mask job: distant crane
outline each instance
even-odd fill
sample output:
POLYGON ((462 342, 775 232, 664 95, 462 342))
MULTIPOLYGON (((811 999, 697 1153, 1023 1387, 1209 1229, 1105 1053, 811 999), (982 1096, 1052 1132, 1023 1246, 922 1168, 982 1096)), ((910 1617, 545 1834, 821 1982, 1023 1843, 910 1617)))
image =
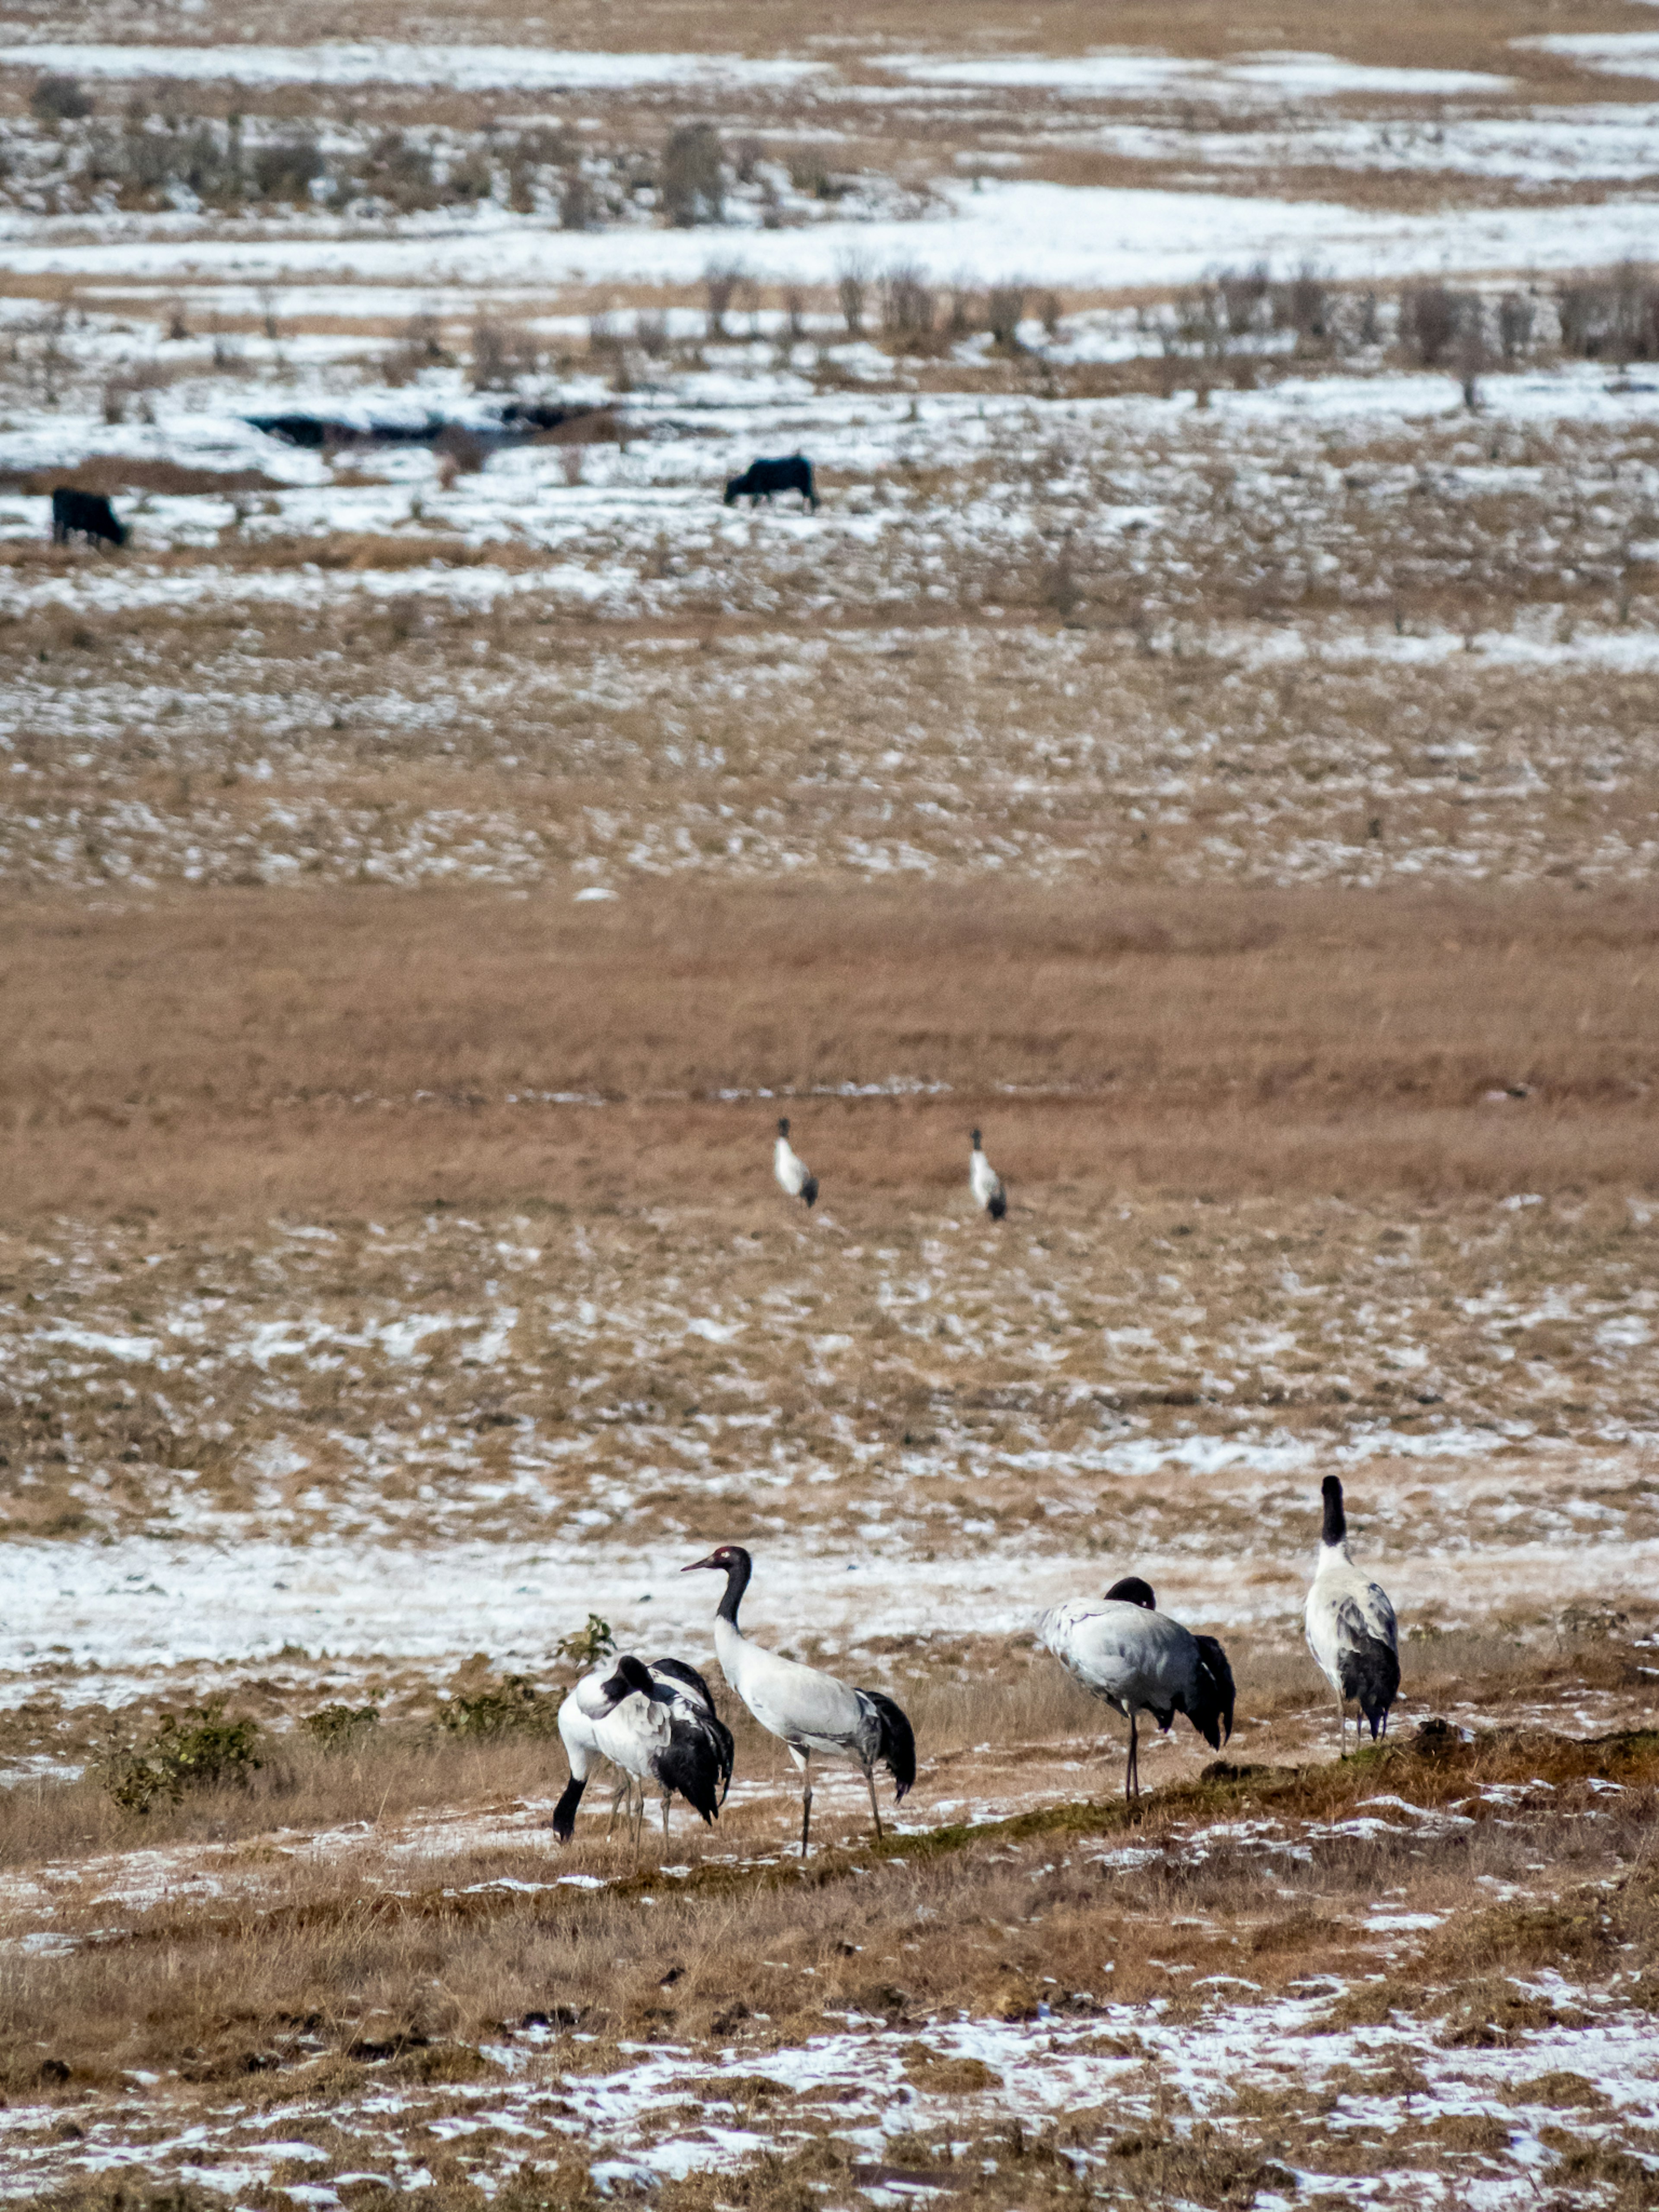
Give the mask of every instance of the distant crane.
POLYGON ((1338 1699, 1339 1756, 1346 1756, 1346 1705, 1351 1698, 1357 1703, 1356 1741, 1362 1719, 1370 1726, 1372 1741, 1385 1734, 1389 1709, 1397 1698, 1401 1677, 1396 1618, 1390 1601, 1382 1587, 1353 1565, 1348 1544, 1342 1484, 1335 1475, 1328 1475, 1322 1485, 1323 1522, 1315 1576, 1305 1602, 1305 1632, 1309 1648, 1338 1699))
POLYGON ((1007 1208, 1007 1194, 1002 1180, 991 1166, 982 1150, 981 1129, 975 1128, 971 1132, 970 1185, 975 1202, 993 1220, 1000 1221, 1005 1218, 1007 1208))
POLYGON ((775 1148, 775 1176, 787 1196, 801 1198, 809 1209, 814 1205, 819 1190, 818 1181, 793 1149, 789 1141, 790 1121, 785 1116, 777 1122, 778 1133, 775 1148))
POLYGON ((916 1779, 915 1744, 910 1723, 896 1702, 880 1692, 849 1686, 829 1674, 785 1658, 746 1639, 738 1626, 738 1607, 753 1571, 750 1554, 740 1546, 722 1546, 682 1571, 704 1569, 724 1572, 727 1582, 716 1616, 714 1635, 717 1656, 726 1680, 763 1728, 783 1740, 802 1778, 801 1855, 806 1857, 812 1796, 809 1762, 813 1753, 859 1764, 866 1777, 878 1841, 884 1835, 873 1778, 876 1765, 884 1765, 895 1779, 896 1801, 902 1801, 916 1779))
POLYGON ((624 1790, 637 1784, 639 1795, 633 1827, 636 1860, 647 1783, 660 1790, 665 1844, 668 1839, 670 1798, 678 1792, 708 1825, 716 1817, 732 1777, 734 1747, 730 1732, 718 1718, 707 1683, 696 1669, 671 1657, 646 1663, 629 1654, 582 1678, 560 1707, 556 1723, 569 1764, 570 1779, 554 1812, 551 1825, 561 1843, 570 1841, 577 1809, 595 1759, 606 1759, 624 1773, 624 1790))
POLYGON ((1081 1685, 1122 1714, 1130 1725, 1125 1798, 1139 1800, 1138 1717, 1150 1711, 1166 1734, 1177 1711, 1183 1712, 1212 1749, 1218 1751, 1232 1732, 1236 1692, 1231 1668, 1220 1644, 1213 1637, 1195 1635, 1168 1616, 1157 1613, 1154 1591, 1141 1577, 1129 1577, 1115 1583, 1103 1601, 1068 1601, 1043 1613, 1037 1625, 1038 1638, 1064 1664, 1081 1685))

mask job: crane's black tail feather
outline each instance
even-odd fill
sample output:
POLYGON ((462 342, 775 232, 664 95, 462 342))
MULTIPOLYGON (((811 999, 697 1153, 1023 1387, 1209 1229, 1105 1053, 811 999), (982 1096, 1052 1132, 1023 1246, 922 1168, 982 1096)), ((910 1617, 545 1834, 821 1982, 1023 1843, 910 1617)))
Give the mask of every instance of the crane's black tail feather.
POLYGON ((721 1761, 715 1741, 706 1728, 690 1723, 672 1723, 669 1746, 654 1760, 653 1771, 659 1784, 683 1796, 708 1825, 717 1817, 720 1798, 721 1761))
POLYGON ((573 1833, 575 1814, 586 1785, 584 1780, 573 1778, 569 1781, 556 1808, 550 1824, 560 1843, 568 1843, 573 1833))
POLYGON ((1385 1730, 1389 1711, 1398 1694, 1401 1674, 1397 1651, 1386 1641, 1366 1635, 1358 1638, 1341 1656, 1340 1676, 1344 1697, 1357 1701, 1375 1741, 1385 1730))
POLYGON ((811 1209, 816 1202, 819 1189, 818 1181, 816 1176, 809 1175, 802 1187, 801 1195, 807 1207, 811 1209))
POLYGON ((1212 1748, 1218 1752, 1232 1734, 1236 1701, 1236 1687, 1230 1663, 1218 1638, 1200 1634, 1194 1638, 1199 1654, 1197 1693, 1187 1717, 1212 1748))
POLYGON ((1007 1208, 1006 1193, 999 1190, 991 1196, 986 1210, 992 1219, 1000 1221, 1005 1218, 1007 1208))
POLYGON ((896 1799, 902 1801, 916 1779, 916 1755, 914 1732, 907 1716, 894 1700, 877 1690, 861 1689, 859 1694, 874 1711, 879 1732, 877 1759, 887 1766, 896 1783, 896 1799))

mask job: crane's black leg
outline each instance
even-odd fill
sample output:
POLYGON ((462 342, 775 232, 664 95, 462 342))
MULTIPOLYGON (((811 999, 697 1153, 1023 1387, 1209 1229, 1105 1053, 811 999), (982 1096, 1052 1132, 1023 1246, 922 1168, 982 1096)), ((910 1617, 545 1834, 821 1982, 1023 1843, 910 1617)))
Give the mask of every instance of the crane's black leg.
POLYGON ((874 1783, 872 1771, 866 1768, 866 1784, 869 1792, 874 1821, 876 1841, 882 1841, 884 1834, 874 1783))
POLYGON ((804 1862, 807 1855, 811 1807, 812 1800, 808 1756, 803 1756, 800 1760, 803 1780, 801 1854, 804 1862))

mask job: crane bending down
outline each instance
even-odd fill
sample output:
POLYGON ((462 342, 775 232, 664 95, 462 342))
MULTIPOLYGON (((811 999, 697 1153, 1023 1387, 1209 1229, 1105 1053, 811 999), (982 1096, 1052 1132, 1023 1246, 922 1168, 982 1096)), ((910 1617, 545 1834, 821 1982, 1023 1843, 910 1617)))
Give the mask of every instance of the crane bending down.
POLYGON ((708 1686, 697 1670, 675 1659, 660 1659, 647 1665, 629 1654, 584 1676, 561 1706, 556 1723, 569 1764, 570 1778, 550 1821, 561 1843, 571 1839, 575 1814, 595 1759, 606 1758, 623 1773, 625 1788, 639 1785, 639 1804, 633 1825, 636 1858, 645 1807, 645 1784, 653 1784, 660 1792, 664 1838, 668 1840, 670 1798, 678 1792, 708 1825, 716 1817, 732 1775, 733 1747, 731 1734, 716 1716, 708 1686))
POLYGON ((1002 1179, 991 1166, 982 1149, 981 1129, 975 1128, 971 1132, 970 1186, 975 1200, 991 1219, 1000 1221, 1005 1218, 1007 1209, 1007 1193, 1002 1179))
POLYGON ((738 1627, 738 1608, 753 1570, 750 1554, 740 1546, 723 1546, 682 1571, 706 1569, 724 1572, 727 1583, 715 1618, 715 1650, 725 1678, 762 1727, 783 1740, 802 1778, 801 1854, 806 1856, 812 1796, 809 1760, 813 1753, 852 1760, 861 1767, 866 1780, 878 1841, 884 1836, 873 1778, 877 1764, 885 1765, 895 1780, 896 1801, 902 1801, 916 1778, 915 1744, 910 1722, 896 1702, 880 1692, 849 1686, 832 1675, 783 1657, 748 1640, 738 1627))
POLYGON ((786 1118, 780 1118, 775 1151, 775 1176, 787 1196, 801 1198, 810 1210, 818 1195, 818 1181, 793 1149, 789 1141, 790 1121, 786 1118))
POLYGON ((1103 1698, 1128 1720, 1129 1737, 1125 1783, 1126 1798, 1133 1802, 1140 1795, 1138 1765, 1138 1717, 1150 1711, 1162 1732, 1169 1732, 1176 1711, 1183 1712, 1212 1749, 1219 1750, 1232 1732, 1236 1692, 1230 1665, 1217 1638, 1195 1635, 1156 1608, 1154 1593, 1144 1579, 1131 1576, 1114 1583, 1103 1601, 1068 1601, 1042 1613, 1037 1635, 1084 1687, 1103 1698))
POLYGON ((1336 1476, 1327 1476, 1322 1483, 1323 1522, 1315 1576, 1305 1604, 1305 1634, 1310 1649, 1336 1696, 1339 1723, 1339 1755, 1346 1756, 1346 1702, 1357 1702, 1356 1739, 1363 1717, 1375 1740, 1386 1730, 1389 1712, 1398 1694, 1401 1676, 1395 1614, 1386 1592, 1353 1564, 1348 1545, 1342 1485, 1336 1476))

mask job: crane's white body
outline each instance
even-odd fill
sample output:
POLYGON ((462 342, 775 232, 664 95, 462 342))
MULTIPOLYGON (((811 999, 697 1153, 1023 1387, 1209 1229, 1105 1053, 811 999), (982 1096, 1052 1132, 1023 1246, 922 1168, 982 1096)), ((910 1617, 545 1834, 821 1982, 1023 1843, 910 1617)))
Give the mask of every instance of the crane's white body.
POLYGON ((1322 1542, 1316 1553, 1315 1574, 1306 1600, 1304 1622, 1306 1639, 1311 1654, 1335 1694, 1341 1728, 1346 1728, 1346 1710, 1355 1666, 1369 1644, 1383 1646, 1397 1655, 1397 1620, 1390 1599, 1380 1585, 1353 1564, 1346 1536, 1334 1543, 1322 1542))
POLYGON ((853 1761, 865 1772, 878 1841, 883 1832, 873 1780, 877 1763, 887 1765, 901 1802, 915 1778, 915 1739, 907 1717, 885 1693, 852 1686, 825 1672, 791 1660, 748 1640, 738 1625, 738 1611, 753 1567, 749 1553, 739 1547, 722 1547, 692 1568, 718 1570, 726 1575, 726 1588, 714 1623, 716 1656, 726 1681, 763 1728, 782 1741, 802 1778, 802 1856, 807 1854, 811 1796, 810 1762, 814 1754, 853 1761))
POLYGON ((1175 1714, 1196 1696, 1199 1649, 1192 1634, 1171 1618, 1127 1601, 1073 1600, 1048 1610, 1038 1621, 1038 1637, 1082 1685, 1129 1720, 1140 1711, 1151 1711, 1167 1731, 1175 1714))
POLYGON ((634 1825, 636 1854, 647 1784, 660 1792, 665 1841, 668 1836, 670 1798, 678 1789, 706 1820, 712 1817, 731 1772, 732 1745, 700 1676, 674 1660, 649 1664, 623 1654, 585 1675, 562 1704, 556 1722, 569 1765, 571 1781, 553 1820, 561 1838, 568 1838, 581 1793, 596 1762, 606 1760, 621 1771, 624 1782, 611 1810, 632 1790, 639 1791, 634 1825), (624 1663, 638 1670, 635 1689, 626 1689, 617 1672, 624 1663), (696 1755, 688 1767, 688 1740, 696 1755))
POLYGON ((874 1717, 856 1691, 830 1674, 782 1656, 750 1641, 734 1623, 718 1617, 714 1626, 716 1656, 726 1681, 764 1729, 784 1741, 799 1765, 809 1753, 850 1759, 867 1767, 876 1751, 879 1731, 874 1717))
POLYGON ((666 1748, 672 1733, 668 1705, 635 1692, 612 1705, 604 1692, 615 1671, 615 1661, 602 1664, 580 1680, 561 1705, 556 1723, 574 1780, 586 1781, 596 1759, 605 1759, 632 1779, 642 1783, 653 1778, 650 1760, 666 1748))
POLYGON ((1235 1690, 1224 1654, 1212 1638, 1196 1636, 1166 1614, 1157 1613, 1151 1588, 1132 1577, 1102 1600, 1070 1600, 1042 1613, 1036 1626, 1039 1638, 1083 1686, 1119 1711, 1130 1723, 1125 1790, 1132 1800, 1139 1796, 1138 1753, 1139 1714, 1151 1712, 1162 1732, 1169 1732, 1177 1711, 1185 1713, 1199 1733, 1217 1749, 1231 1736, 1235 1690))
POLYGON ((988 1212, 1006 1206, 1006 1189, 1001 1179, 993 1168, 976 1140, 970 1154, 970 1187, 975 1203, 981 1210, 988 1212))
POLYGON ((794 1152, 787 1136, 780 1133, 776 1139, 775 1148, 775 1176, 786 1194, 793 1198, 801 1197, 811 1176, 805 1164, 794 1152))

